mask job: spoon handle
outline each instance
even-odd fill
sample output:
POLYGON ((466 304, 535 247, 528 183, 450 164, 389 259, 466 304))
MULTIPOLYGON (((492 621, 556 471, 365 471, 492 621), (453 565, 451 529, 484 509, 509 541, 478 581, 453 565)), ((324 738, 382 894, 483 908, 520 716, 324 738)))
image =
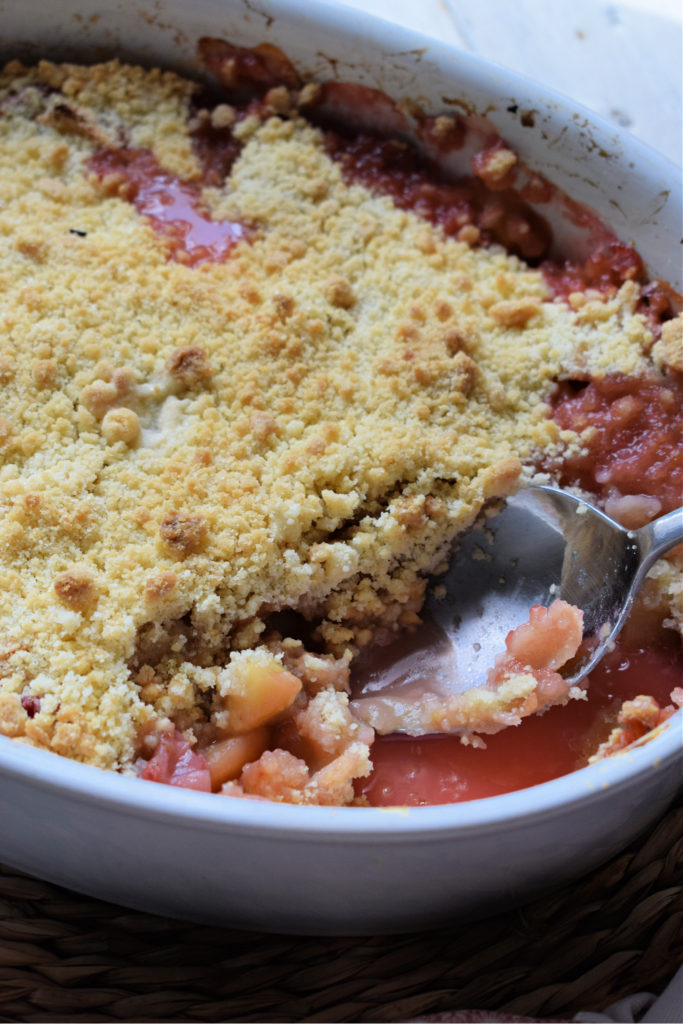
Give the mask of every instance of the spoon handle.
POLYGON ((641 573, 645 573, 658 559, 670 549, 683 541, 683 508, 678 508, 659 518, 635 531, 635 537, 640 548, 642 560, 641 573))

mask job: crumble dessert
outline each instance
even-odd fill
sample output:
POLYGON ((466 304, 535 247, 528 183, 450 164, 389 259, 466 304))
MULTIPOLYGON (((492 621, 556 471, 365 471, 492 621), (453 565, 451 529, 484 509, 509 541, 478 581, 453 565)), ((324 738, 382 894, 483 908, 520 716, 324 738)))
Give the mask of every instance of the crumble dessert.
MULTIPOLYGON (((582 268, 542 266, 548 245, 541 220, 513 191, 516 156, 498 139, 474 155, 472 184, 456 187, 438 181, 407 144, 328 126, 321 114, 321 87, 304 85, 270 54, 264 86, 242 98, 242 51, 216 43, 204 46, 230 96, 213 97, 176 74, 118 64, 7 66, 0 79, 0 308, 4 330, 0 350, 0 730, 4 735, 103 768, 194 788, 301 803, 345 804, 355 800, 354 781, 370 774, 374 733, 349 707, 349 667, 358 652, 416 626, 428 576, 441 568, 452 542, 486 507, 541 471, 603 495, 610 511, 636 525, 670 506, 677 485, 670 469, 642 489, 637 471, 627 481, 589 457, 596 438, 600 452, 623 452, 622 433, 640 415, 659 431, 656 444, 680 451, 672 410, 680 400, 680 325, 661 291, 645 285, 635 254, 616 243, 582 268), (638 406, 641 381, 651 390, 638 406)), ((466 740, 576 695, 513 674, 468 695, 467 715, 448 721, 466 740)), ((655 615, 680 629, 683 612, 674 558, 656 566, 644 599, 655 615)), ((460 126, 451 118, 424 119, 423 138, 456 147, 460 126)))

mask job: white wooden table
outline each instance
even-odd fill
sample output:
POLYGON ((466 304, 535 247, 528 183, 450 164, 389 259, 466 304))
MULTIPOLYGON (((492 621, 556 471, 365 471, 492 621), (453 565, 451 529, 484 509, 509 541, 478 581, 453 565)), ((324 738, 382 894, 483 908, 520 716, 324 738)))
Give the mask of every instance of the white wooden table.
POLYGON ((338 0, 476 53, 520 72, 525 72, 627 129, 680 165, 682 161, 682 37, 683 7, 680 0, 338 0))

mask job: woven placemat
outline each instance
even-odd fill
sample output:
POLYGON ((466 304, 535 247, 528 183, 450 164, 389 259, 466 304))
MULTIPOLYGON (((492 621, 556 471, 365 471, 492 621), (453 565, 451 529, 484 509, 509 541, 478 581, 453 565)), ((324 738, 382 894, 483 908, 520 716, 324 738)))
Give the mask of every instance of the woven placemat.
POLYGON ((127 910, 0 868, 0 1021, 101 1021, 398 1021, 443 1010, 473 1008, 528 1016, 566 1019, 581 1010, 598 1010, 617 999, 640 990, 660 991, 683 960, 683 800, 668 812, 654 829, 607 865, 580 880, 526 906, 480 922, 410 935, 368 938, 310 938, 278 936, 199 926, 127 910))

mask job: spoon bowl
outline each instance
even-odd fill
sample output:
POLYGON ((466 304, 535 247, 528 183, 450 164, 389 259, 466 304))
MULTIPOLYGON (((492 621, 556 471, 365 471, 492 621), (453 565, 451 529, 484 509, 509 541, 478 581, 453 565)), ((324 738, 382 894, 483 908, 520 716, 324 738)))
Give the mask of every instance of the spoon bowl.
POLYGON ((458 690, 486 684, 486 673, 505 646, 506 634, 528 619, 529 608, 561 599, 583 611, 583 641, 577 654, 561 673, 572 686, 578 684, 613 646, 614 639, 624 625, 648 570, 662 555, 683 540, 683 508, 679 508, 636 530, 627 530, 584 499, 552 486, 531 486, 510 497, 501 511, 488 517, 462 539, 451 560, 448 571, 430 593, 424 613, 455 638, 458 654, 458 690))

